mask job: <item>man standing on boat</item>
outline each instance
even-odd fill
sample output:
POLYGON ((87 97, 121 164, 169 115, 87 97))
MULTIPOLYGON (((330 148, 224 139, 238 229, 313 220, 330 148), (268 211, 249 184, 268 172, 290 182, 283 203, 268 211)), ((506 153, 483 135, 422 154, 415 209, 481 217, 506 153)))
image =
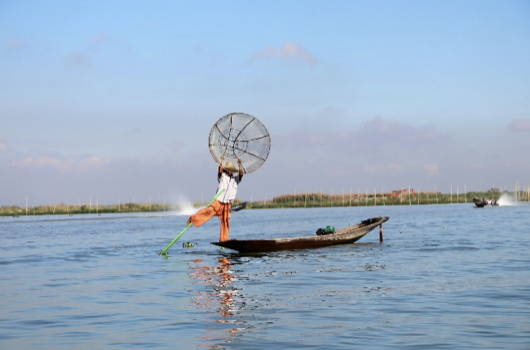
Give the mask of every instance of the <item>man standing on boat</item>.
POLYGON ((242 168, 241 159, 238 159, 239 170, 234 166, 232 162, 227 162, 223 167, 224 161, 224 157, 222 157, 218 170, 218 184, 217 194, 224 188, 224 193, 209 206, 200 210, 188 219, 187 224, 193 223, 197 227, 202 225, 214 216, 218 216, 221 222, 220 235, 219 241, 221 242, 229 240, 229 236, 231 212, 232 203, 235 199, 237 194, 238 185, 241 181, 244 173, 242 168))

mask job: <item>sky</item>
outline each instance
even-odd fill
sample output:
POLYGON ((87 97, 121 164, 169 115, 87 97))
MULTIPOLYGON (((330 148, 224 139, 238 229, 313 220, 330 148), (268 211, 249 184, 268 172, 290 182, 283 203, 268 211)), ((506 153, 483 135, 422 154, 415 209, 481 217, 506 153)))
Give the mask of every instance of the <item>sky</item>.
POLYGON ((465 192, 498 188, 510 190, 530 185, 530 1, 448 0, 258 1, 119 1, 0 0, 0 205, 34 206, 47 204, 210 201, 217 188, 217 167, 207 147, 208 133, 217 120, 229 113, 240 112, 255 116, 267 127, 272 141, 268 160, 256 171, 245 176, 239 187, 239 200, 270 200, 276 195, 315 192, 333 193, 386 192, 411 187, 416 191, 465 192))

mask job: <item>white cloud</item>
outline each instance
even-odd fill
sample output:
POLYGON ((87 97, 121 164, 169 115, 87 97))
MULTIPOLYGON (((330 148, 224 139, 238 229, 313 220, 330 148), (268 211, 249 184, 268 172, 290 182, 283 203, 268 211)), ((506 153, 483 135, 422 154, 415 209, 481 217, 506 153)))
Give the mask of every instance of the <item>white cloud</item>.
POLYGON ((71 168, 71 162, 62 161, 56 158, 44 156, 34 158, 28 157, 21 160, 16 160, 11 162, 10 166, 17 168, 38 169, 51 168, 62 172, 67 171, 71 168))
POLYGON ((282 46, 278 48, 276 47, 268 47, 261 51, 256 53, 251 57, 250 62, 258 60, 263 58, 266 59, 281 58, 287 60, 299 60, 312 66, 316 65, 318 61, 311 53, 296 43, 288 41, 289 42, 284 42, 282 46))
POLYGON ((80 173, 84 173, 102 170, 110 161, 109 160, 105 161, 103 161, 99 158, 95 156, 94 156, 87 158, 83 159, 76 164, 76 171, 80 173))

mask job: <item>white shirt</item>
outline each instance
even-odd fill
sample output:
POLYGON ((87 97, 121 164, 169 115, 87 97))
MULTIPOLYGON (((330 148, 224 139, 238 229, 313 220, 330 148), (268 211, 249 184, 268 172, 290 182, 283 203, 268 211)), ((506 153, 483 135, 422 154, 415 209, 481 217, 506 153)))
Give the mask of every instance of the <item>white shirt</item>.
POLYGON ((218 194, 223 188, 226 191, 217 199, 222 203, 232 203, 236 198, 239 180, 239 176, 235 174, 231 178, 223 171, 219 180, 219 184, 217 192, 218 194))

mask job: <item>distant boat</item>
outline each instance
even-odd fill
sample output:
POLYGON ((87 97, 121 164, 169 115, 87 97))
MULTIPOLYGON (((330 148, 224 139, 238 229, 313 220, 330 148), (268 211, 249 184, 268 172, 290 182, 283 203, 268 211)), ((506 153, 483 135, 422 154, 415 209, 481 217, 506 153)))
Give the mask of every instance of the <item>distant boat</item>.
POLYGON ((212 242, 212 244, 222 247, 238 251, 242 253, 252 253, 269 252, 285 250, 307 249, 318 248, 341 244, 346 244, 355 242, 363 237, 376 227, 381 225, 389 219, 388 217, 378 217, 365 220, 356 225, 338 229, 332 234, 308 236, 307 237, 285 238, 271 239, 243 240, 233 239, 221 242, 212 242))
POLYGON ((499 204, 495 201, 493 201, 491 202, 485 199, 472 198, 475 204, 477 207, 482 208, 488 206, 498 206, 499 204))
POLYGON ((233 207, 232 207, 231 211, 234 212, 236 212, 246 208, 247 202, 242 202, 244 203, 241 203, 233 207))

